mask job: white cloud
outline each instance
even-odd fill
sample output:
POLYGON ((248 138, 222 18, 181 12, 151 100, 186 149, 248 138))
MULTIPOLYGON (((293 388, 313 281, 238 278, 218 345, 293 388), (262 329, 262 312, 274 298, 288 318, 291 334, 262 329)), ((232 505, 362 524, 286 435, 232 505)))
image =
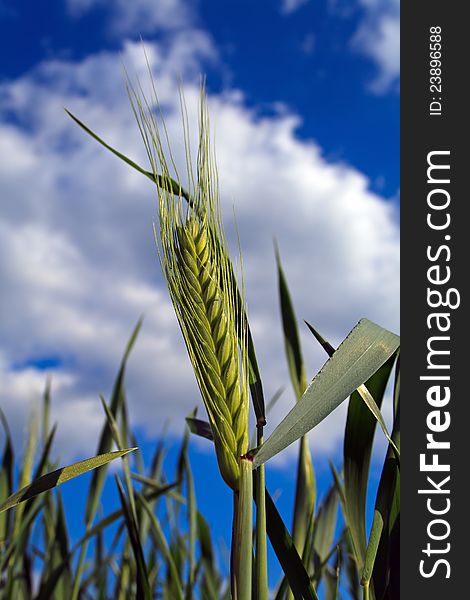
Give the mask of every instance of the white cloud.
POLYGON ((295 12, 304 5, 310 1, 308 0, 281 0, 281 14, 287 15, 295 12))
POLYGON ((370 58, 376 63, 378 70, 377 75, 370 85, 372 90, 376 93, 383 93, 398 85, 400 70, 400 19, 399 15, 400 9, 399 0, 359 0, 364 10, 364 17, 352 40, 352 47, 361 53, 370 58))
POLYGON ((194 24, 195 15, 188 3, 184 0, 135 0, 115 0, 111 3, 106 0, 67 0, 67 4, 71 14, 77 18, 97 7, 103 8, 111 14, 110 26, 113 33, 118 35, 129 33, 136 37, 144 33, 152 33, 156 30, 174 30, 194 24))
MULTIPOLYGON (((123 86, 120 55, 104 51, 80 62, 48 61, 23 77, 0 86, 1 143, 0 186, 3 199, 0 220, 0 238, 2 294, 0 312, 11 317, 3 324, 0 344, 1 404, 14 422, 17 433, 22 431, 28 402, 38 402, 45 378, 35 367, 17 367, 42 357, 61 356, 62 364, 54 368, 53 416, 60 421, 59 439, 63 453, 88 453, 103 417, 97 393, 109 394, 125 343, 140 314, 146 313, 143 329, 130 360, 128 372, 128 396, 131 420, 153 436, 170 417, 172 432, 181 431, 186 413, 201 402, 162 279, 154 244, 152 222, 157 213, 153 185, 115 159, 82 132, 63 112, 64 105, 124 152, 145 165, 144 153, 123 86)), ((214 125, 225 222, 233 248, 237 248, 231 208, 235 206, 243 253, 248 306, 267 396, 288 383, 279 318, 272 239, 276 235, 299 318, 311 321, 336 345, 363 315, 395 331, 398 326, 398 226, 392 205, 369 191, 367 178, 347 165, 327 163, 318 145, 296 138, 297 117, 284 109, 275 116, 261 118, 245 105, 241 91, 226 91, 210 99, 211 120, 214 125)), ((183 74, 191 123, 196 123, 200 62, 212 44, 201 32, 192 38, 177 37, 165 48, 149 44, 148 48, 177 163, 184 166, 177 88, 174 74, 183 74)), ((342 436, 344 407, 331 416, 312 436, 312 446, 323 452, 332 453, 342 436)), ((146 80, 145 63, 140 44, 127 43, 122 58, 128 68, 146 80)), ((313 375, 326 359, 304 327, 302 337, 309 374, 313 375)), ((274 425, 292 405, 292 394, 286 392, 271 417, 274 425)))

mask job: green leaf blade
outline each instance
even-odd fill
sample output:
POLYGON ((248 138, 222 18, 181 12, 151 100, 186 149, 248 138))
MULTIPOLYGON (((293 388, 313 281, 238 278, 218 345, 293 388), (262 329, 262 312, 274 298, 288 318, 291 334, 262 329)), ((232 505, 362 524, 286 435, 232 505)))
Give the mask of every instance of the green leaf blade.
MULTIPOLYGON (((365 559, 366 541, 366 501, 370 460, 373 442, 377 421, 358 390, 352 394, 349 402, 344 441, 344 478, 345 516, 350 532, 352 545, 356 561, 360 569, 365 559)), ((378 407, 381 406, 386 387, 395 359, 395 354, 366 382, 366 387, 378 407)))
POLYGON ((399 337, 366 319, 362 319, 351 332, 313 380, 302 397, 254 456, 254 468, 258 467, 315 427, 355 390, 366 381, 386 362, 399 346, 399 337))
MULTIPOLYGON (((123 393, 125 373, 129 356, 138 336, 142 323, 142 319, 140 319, 134 329, 127 344, 113 388, 112 396, 109 407, 111 415, 116 418, 124 400, 124 393, 123 393)), ((93 520, 97 510, 103 487, 106 474, 106 469, 94 472, 90 485, 85 514, 85 520, 88 526, 93 520)), ((113 443, 113 432, 107 418, 102 430, 98 446, 98 454, 106 453, 110 451, 113 443)))
POLYGON ((7 498, 0 506, 0 513, 4 512, 37 495, 53 488, 80 475, 104 465, 115 459, 124 456, 137 448, 130 448, 122 451, 110 452, 83 460, 49 473, 37 479, 17 492, 7 498))
POLYGON ((286 354, 290 377, 297 399, 301 397, 307 386, 305 370, 302 354, 300 341, 294 309, 286 278, 283 271, 278 247, 275 245, 275 251, 278 275, 279 296, 286 354))
POLYGON ((267 531, 270 541, 283 570, 286 576, 290 587, 296 600, 319 600, 308 574, 296 549, 293 541, 272 499, 266 489, 266 505, 267 531))

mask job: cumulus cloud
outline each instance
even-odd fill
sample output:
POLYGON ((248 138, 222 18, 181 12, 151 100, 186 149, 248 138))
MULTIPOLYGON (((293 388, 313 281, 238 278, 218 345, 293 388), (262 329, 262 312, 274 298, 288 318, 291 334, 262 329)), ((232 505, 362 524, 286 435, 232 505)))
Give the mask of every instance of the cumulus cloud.
POLYGON ((357 51, 370 58, 376 63, 378 70, 377 76, 370 83, 371 90, 377 93, 385 93, 398 84, 400 69, 400 20, 399 15, 400 9, 399 0, 359 0, 364 12, 364 17, 352 40, 352 47, 357 51))
POLYGON ((66 0, 70 12, 74 17, 79 17, 95 8, 102 8, 110 13, 110 26, 113 33, 119 35, 130 33, 136 35, 159 30, 174 30, 194 24, 195 15, 188 3, 184 0, 159 0, 157 4, 154 0, 114 0, 111 4, 105 0, 66 0))
MULTIPOLYGON (((120 56, 109 51, 91 56, 80 62, 46 61, 28 74, 0 86, 0 131, 2 211, 0 217, 0 239, 2 292, 0 310, 10 318, 4 324, 0 340, 1 403, 20 435, 29 402, 38 403, 46 376, 34 363, 43 357, 60 356, 60 363, 53 367, 53 416, 60 421, 61 447, 64 455, 88 452, 103 419, 97 393, 109 394, 125 343, 139 315, 146 314, 143 327, 128 367, 128 396, 131 421, 149 436, 159 432, 165 419, 171 419, 170 431, 181 432, 186 414, 201 402, 162 278, 155 248, 152 224, 157 215, 153 185, 90 140, 63 112, 64 105, 122 151, 146 165, 143 149, 123 86, 121 60, 146 82, 146 65, 140 44, 126 43, 120 56)), ((236 231, 232 217, 234 206, 244 258, 245 284, 249 314, 268 398, 288 381, 278 309, 273 237, 277 238, 298 316, 312 322, 336 345, 363 315, 395 331, 398 326, 398 225, 392 204, 369 191, 367 177, 347 165, 327 162, 316 142, 297 139, 298 118, 284 109, 268 118, 247 107, 239 90, 225 90, 210 99, 211 120, 214 125, 222 201, 229 240, 236 254, 236 231)), ((211 42, 201 33, 191 39, 176 36, 169 46, 147 46, 177 163, 184 170, 184 149, 175 73, 183 75, 192 133, 196 134, 199 71, 211 42)), ((317 451, 334 452, 343 433, 344 406, 323 423, 312 437, 317 451)), ((310 376, 326 359, 305 330, 301 335, 310 376)), ((292 394, 286 390, 270 420, 274 426, 293 404, 292 394)))

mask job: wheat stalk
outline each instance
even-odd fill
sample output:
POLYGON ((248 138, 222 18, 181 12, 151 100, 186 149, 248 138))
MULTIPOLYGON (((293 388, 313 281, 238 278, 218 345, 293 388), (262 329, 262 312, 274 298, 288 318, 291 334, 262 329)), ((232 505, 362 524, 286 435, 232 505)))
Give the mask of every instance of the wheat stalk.
POLYGON ((168 279, 171 283, 171 295, 178 308, 177 312, 212 427, 220 469, 224 479, 234 490, 238 489, 239 469, 239 457, 248 451, 247 420, 247 386, 243 376, 245 371, 238 349, 238 338, 233 291, 228 277, 230 265, 224 252, 217 252, 211 246, 208 226, 192 215, 177 230, 178 246, 176 254, 166 258, 168 279), (168 270, 169 259, 172 264, 168 270))
MULTIPOLYGON (((181 97, 191 202, 182 201, 181 195, 176 194, 171 181, 170 170, 164 154, 161 134, 148 102, 140 89, 129 86, 130 95, 157 184, 159 203, 159 251, 162 267, 212 429, 219 466, 223 479, 235 491, 239 489, 240 469, 240 457, 248 451, 248 359, 246 318, 237 301, 232 265, 220 216, 216 166, 209 142, 209 126, 205 91, 202 85, 199 118, 199 142, 196 174, 193 173, 188 142, 188 123, 183 97, 181 97)), ((166 131, 163 123, 163 138, 169 147, 166 131)), ((175 168, 170 150, 169 154, 174 172, 175 168)), ((180 181, 177 171, 175 180, 180 181)), ((159 105, 154 94, 155 105, 159 105)))

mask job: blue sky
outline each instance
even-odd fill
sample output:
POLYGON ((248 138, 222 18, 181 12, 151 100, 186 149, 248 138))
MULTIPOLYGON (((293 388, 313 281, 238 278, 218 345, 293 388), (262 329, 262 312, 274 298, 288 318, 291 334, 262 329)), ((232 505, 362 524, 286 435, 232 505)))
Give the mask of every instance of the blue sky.
MULTIPOLYGON (((399 6, 397 0, 239 0, 190 2, 185 0, 56 0, 46 3, 0 0, 1 50, 5 57, 0 71, 0 240, 1 314, 10 315, 0 334, 0 398, 20 445, 30 407, 39 401, 47 372, 53 376, 53 417, 60 422, 56 449, 62 460, 90 455, 103 419, 97 393, 109 394, 124 345, 139 315, 145 314, 144 326, 129 365, 128 384, 131 420, 148 447, 167 419, 173 441, 182 433, 185 414, 201 403, 159 270, 152 229, 157 209, 152 187, 94 144, 64 115, 64 105, 127 154, 146 162, 124 88, 121 64, 145 79, 145 64, 139 40, 144 37, 178 160, 182 161, 176 80, 182 75, 191 119, 195 116, 199 75, 206 74, 216 141, 222 201, 229 239, 235 245, 236 234, 230 219, 235 208, 242 247, 249 314, 268 398, 282 385, 287 389, 272 416, 273 426, 292 405, 279 320, 272 239, 278 240, 298 316, 311 321, 334 343, 338 343, 363 315, 397 332, 399 323, 398 290, 399 256, 398 204, 399 190, 399 6)), ((329 417, 311 437, 316 467, 326 482, 329 456, 340 462, 344 406, 329 417)), ((280 502, 288 519, 291 494, 293 449, 272 466, 272 486, 283 490, 280 502)), ((301 333, 310 377, 325 360, 306 332, 301 333)), ((206 445, 195 442, 192 454, 197 476, 204 473, 211 459, 206 445)), ((220 511, 210 513, 216 535, 225 535, 220 511)), ((210 499, 200 483, 201 504, 210 499)), ((229 499, 221 486, 221 498, 229 499)))
MULTIPOLYGON (((397 57, 384 59, 377 48, 375 57, 365 41, 357 42, 362 38, 372 39, 375 31, 389 14, 396 18, 396 4, 393 0, 345 2, 336 0, 283 2, 269 1, 254 2, 229 0, 221 3, 209 1, 189 4, 194 12, 192 23, 210 33, 223 65, 222 69, 207 64, 205 70, 210 74, 209 89, 221 90, 225 83, 243 90, 246 103, 260 111, 269 110, 272 103, 285 103, 302 117, 302 123, 297 132, 299 136, 318 140, 327 156, 333 160, 345 160, 369 175, 371 188, 387 197, 396 194, 399 184, 399 117, 397 87, 397 65, 389 66, 397 57)), ((2 51, 10 57, 3 67, 3 77, 15 77, 34 67, 40 60, 62 57, 78 60, 104 49, 120 50, 123 39, 138 39, 140 33, 147 39, 163 39, 162 26, 159 35, 137 23, 135 28, 116 31, 112 23, 112 2, 86 1, 52 2, 47 13, 39 3, 20 0, 3 9, 4 30, 0 43, 2 51)), ((390 54, 398 49, 391 43, 390 54)))

